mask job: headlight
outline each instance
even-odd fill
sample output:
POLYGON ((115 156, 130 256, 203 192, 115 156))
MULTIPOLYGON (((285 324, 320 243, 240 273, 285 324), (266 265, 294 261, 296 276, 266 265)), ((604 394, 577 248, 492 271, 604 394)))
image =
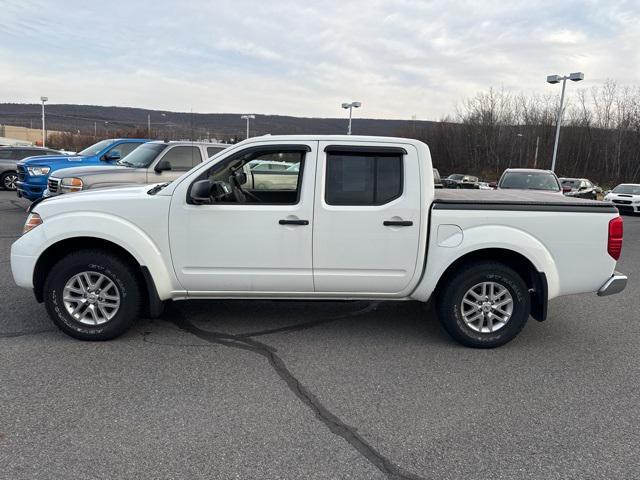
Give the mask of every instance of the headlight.
POLYGON ((39 214, 35 213, 30 213, 24 225, 23 230, 23 234, 25 234, 38 226, 43 223, 43 222, 39 214))
POLYGON ((607 201, 611 200, 611 197, 609 195, 605 195, 603 199, 603 200, 607 201))
POLYGON ((72 177, 67 178, 63 178, 61 182, 61 190, 64 192, 74 192, 81 191, 83 187, 83 183, 80 178, 72 177))
POLYGON ((27 168, 29 175, 34 176, 40 176, 48 174, 50 170, 50 167, 44 167, 35 166, 31 167, 27 167, 27 168))

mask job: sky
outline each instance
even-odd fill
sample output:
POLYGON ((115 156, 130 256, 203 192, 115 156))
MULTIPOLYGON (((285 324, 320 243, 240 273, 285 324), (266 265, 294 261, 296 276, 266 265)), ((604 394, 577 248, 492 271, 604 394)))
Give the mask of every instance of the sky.
POLYGON ((71 1, 0 0, 0 102, 36 103, 41 95, 49 96, 50 103, 63 103, 126 106, 176 111, 277 114, 313 117, 337 117, 344 114, 339 105, 346 101, 361 101, 363 106, 355 115, 372 118, 437 120, 453 113, 464 98, 493 87, 530 94, 559 93, 559 88, 545 83, 546 75, 584 71, 585 81, 569 89, 594 87, 611 78, 625 85, 640 85, 640 0, 626 1, 569 0, 485 1, 352 0, 320 1, 238 0, 232 1, 71 1))

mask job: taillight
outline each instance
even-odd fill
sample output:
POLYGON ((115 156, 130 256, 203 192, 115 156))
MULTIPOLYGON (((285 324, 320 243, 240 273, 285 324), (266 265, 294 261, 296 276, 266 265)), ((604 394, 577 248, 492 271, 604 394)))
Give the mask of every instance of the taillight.
POLYGON ((619 260, 621 252, 622 247, 623 235, 623 219, 619 216, 609 221, 608 238, 608 243, 607 250, 610 256, 616 260, 619 260))

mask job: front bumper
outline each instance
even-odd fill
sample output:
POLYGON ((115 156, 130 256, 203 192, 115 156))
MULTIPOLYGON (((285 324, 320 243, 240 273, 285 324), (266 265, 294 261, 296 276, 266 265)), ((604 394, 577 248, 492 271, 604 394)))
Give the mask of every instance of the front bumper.
POLYGON ((627 284, 627 276, 622 274, 619 272, 615 272, 600 288, 597 292, 597 296, 606 296, 616 294, 622 292, 625 288, 627 284))
POLYGON ((18 197, 22 197, 26 198, 30 200, 35 200, 41 197, 45 188, 46 188, 45 184, 40 185, 36 184, 31 184, 21 181, 17 181, 16 184, 18 197))

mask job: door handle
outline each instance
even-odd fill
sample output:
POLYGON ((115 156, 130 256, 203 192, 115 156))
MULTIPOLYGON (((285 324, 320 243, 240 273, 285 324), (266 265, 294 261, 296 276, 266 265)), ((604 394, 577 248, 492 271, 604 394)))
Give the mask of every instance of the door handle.
POLYGON ((414 222, 410 221, 403 221, 405 220, 398 221, 387 220, 383 221, 383 226, 412 226, 414 222))
POLYGON ((309 225, 309 220, 292 219, 282 219, 277 222, 281 225, 309 225))

